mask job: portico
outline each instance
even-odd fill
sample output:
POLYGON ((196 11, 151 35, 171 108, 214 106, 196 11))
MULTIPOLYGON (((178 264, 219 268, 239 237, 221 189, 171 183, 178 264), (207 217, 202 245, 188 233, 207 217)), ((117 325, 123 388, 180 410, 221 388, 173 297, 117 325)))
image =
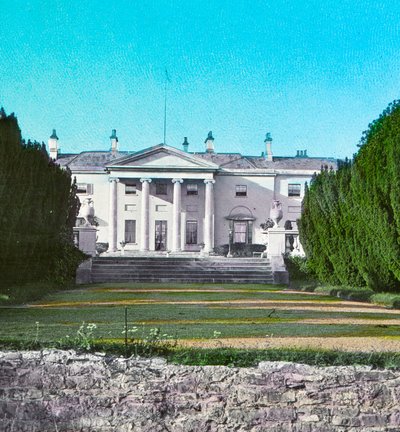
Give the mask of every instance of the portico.
POLYGON ((142 252, 167 250, 172 252, 191 251, 199 251, 203 247, 205 253, 212 251, 214 246, 214 177, 217 167, 208 161, 199 161, 190 156, 162 148, 155 152, 153 147, 151 151, 138 155, 125 157, 115 161, 107 167, 109 174, 109 252, 115 252, 121 243, 128 249, 142 252))

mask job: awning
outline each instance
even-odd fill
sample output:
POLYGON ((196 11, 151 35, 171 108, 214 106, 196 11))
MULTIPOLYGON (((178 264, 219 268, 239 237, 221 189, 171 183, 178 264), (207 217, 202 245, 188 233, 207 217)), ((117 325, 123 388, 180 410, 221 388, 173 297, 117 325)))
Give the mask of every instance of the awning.
POLYGON ((256 218, 251 215, 242 213, 238 213, 236 214, 232 214, 230 215, 225 217, 225 219, 235 221, 254 221, 256 218))

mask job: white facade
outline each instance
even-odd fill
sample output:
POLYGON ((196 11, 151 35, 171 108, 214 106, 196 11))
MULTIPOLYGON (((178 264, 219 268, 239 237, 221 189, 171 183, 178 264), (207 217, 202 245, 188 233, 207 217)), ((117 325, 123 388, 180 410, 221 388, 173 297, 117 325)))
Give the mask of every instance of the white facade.
MULTIPOLYGON (((267 156, 245 156, 235 153, 216 153, 211 132, 206 142, 206 151, 202 153, 191 153, 161 144, 135 152, 118 152, 118 143, 114 130, 112 137, 112 147, 111 151, 85 152, 74 155, 58 154, 57 162, 62 166, 69 167, 78 184, 78 195, 82 202, 86 197, 93 200, 98 228, 98 242, 108 243, 109 251, 121 250, 121 242, 125 243, 125 250, 150 251, 160 250, 183 251, 199 251, 204 244, 204 252, 211 252, 215 246, 228 244, 230 230, 234 243, 266 244, 267 239, 260 226, 268 217, 273 200, 279 200, 282 204, 283 213, 282 226, 289 219, 295 227, 300 213, 305 184, 310 181, 313 174, 321 169, 321 165, 336 168, 336 160, 326 158, 310 158, 305 155, 292 157, 273 157, 271 151, 271 139, 267 143, 267 156)), ((53 154, 55 145, 52 139, 53 154)))

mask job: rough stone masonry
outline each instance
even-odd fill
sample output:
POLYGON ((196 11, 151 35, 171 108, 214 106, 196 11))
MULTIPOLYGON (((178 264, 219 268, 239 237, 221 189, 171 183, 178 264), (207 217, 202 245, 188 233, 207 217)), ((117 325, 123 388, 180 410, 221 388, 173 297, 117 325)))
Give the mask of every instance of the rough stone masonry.
POLYGON ((97 354, 78 354, 73 351, 44 350, 32 352, 0 352, 0 431, 21 432, 72 431, 195 432, 249 431, 256 432, 324 432, 335 431, 362 432, 400 431, 400 373, 387 370, 375 370, 369 367, 314 367, 298 364, 275 362, 262 362, 258 368, 196 367, 169 365, 162 359, 115 358, 97 354))

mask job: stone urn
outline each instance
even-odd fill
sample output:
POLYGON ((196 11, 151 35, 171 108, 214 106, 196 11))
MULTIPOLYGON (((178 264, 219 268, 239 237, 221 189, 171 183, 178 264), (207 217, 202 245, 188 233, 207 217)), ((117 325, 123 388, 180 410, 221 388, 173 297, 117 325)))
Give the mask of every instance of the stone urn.
POLYGON ((280 201, 276 200, 274 200, 271 206, 270 213, 270 218, 273 220, 274 224, 274 228, 279 227, 279 223, 283 216, 282 205, 280 201))
POLYGON ((94 204, 92 199, 90 198, 86 198, 83 202, 81 206, 80 212, 81 216, 85 219, 85 223, 84 226, 92 226, 91 220, 92 222, 95 214, 94 209, 94 204))

